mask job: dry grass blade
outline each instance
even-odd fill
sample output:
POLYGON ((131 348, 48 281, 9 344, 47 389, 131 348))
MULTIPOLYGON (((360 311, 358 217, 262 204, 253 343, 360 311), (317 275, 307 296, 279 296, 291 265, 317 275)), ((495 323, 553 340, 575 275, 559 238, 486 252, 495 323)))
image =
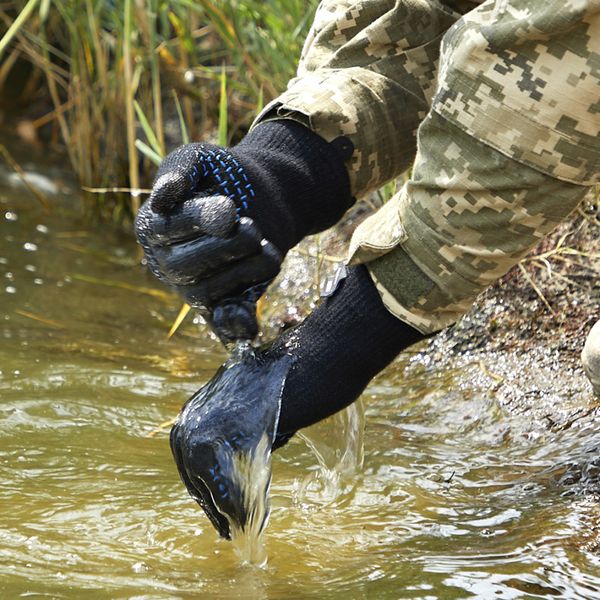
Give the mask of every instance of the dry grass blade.
POLYGON ((542 270, 546 270, 549 276, 558 278, 570 285, 578 287, 586 287, 568 277, 558 272, 552 270, 548 268, 548 265, 540 263, 534 260, 531 264, 542 270))
POLYGON ((59 109, 63 104, 58 90, 57 81, 58 76, 53 67, 50 57, 50 48, 46 38, 45 30, 40 33, 41 46, 42 52, 41 56, 44 62, 43 71, 46 77, 49 95, 56 110, 56 116, 63 139, 72 165, 76 168, 78 163, 77 159, 78 149, 74 148, 72 144, 72 136, 64 114, 59 109))
MULTIPOLYGON (((123 41, 124 83, 124 87, 126 115, 127 140, 129 167, 129 178, 131 188, 136 189, 140 187, 139 182, 139 169, 135 139, 135 120, 134 99, 135 93, 133 80, 131 44, 132 28, 131 22, 132 16, 131 0, 125 0, 124 32, 123 41)), ((139 208, 139 197, 131 193, 132 209, 135 214, 139 208)))
POLYGON ((20 309, 15 309, 14 312, 19 315, 36 321, 50 326, 56 328, 64 329, 65 325, 64 324, 49 318, 27 311, 20 309))
POLYGON ((136 195, 149 194, 153 191, 147 188, 116 187, 109 187, 99 188, 95 187, 81 186, 81 189, 87 192, 92 193, 100 194, 113 193, 127 193, 136 195))
POLYGON ((21 56, 21 52, 20 48, 16 47, 0 65, 0 91, 4 86, 7 78, 9 74, 15 65, 17 61, 21 56))
POLYGON ((315 259, 319 261, 324 260, 335 264, 344 262, 344 258, 340 256, 335 256, 320 252, 316 253, 311 252, 302 248, 295 248, 293 251, 303 256, 315 259))
POLYGON ((557 315, 553 309, 537 285, 533 280, 527 271, 521 263, 518 263, 519 268, 523 275, 534 290, 538 296, 552 315, 557 315))
POLYGON ((155 289, 131 284, 124 282, 113 280, 109 280, 101 279, 81 274, 71 274, 72 279, 88 283, 110 287, 118 288, 133 292, 151 296, 159 299, 167 303, 172 302, 173 298, 172 294, 155 289))
POLYGON ((33 126, 37 129, 57 119, 59 114, 62 114, 70 109, 78 100, 77 98, 71 98, 71 99, 42 116, 32 121, 33 126))
POLYGON ((114 256, 104 251, 96 250, 95 249, 65 241, 61 241, 56 244, 62 248, 82 254, 91 256, 100 260, 103 262, 120 266, 134 266, 138 262, 127 256, 119 257, 114 256))
POLYGON ((179 312, 168 333, 168 340, 172 337, 186 317, 191 309, 190 305, 184 304, 181 308, 179 312))
POLYGON ((151 438, 155 437, 159 433, 161 433, 164 429, 172 427, 177 421, 178 417, 175 417, 162 423, 146 434, 145 438, 151 438))

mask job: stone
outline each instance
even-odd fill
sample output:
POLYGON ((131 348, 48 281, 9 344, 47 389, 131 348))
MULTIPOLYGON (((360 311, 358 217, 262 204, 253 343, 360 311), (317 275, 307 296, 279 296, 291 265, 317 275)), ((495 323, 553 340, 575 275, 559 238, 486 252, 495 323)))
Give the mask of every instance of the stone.
POLYGON ((600 320, 598 320, 588 334, 581 356, 582 361, 585 372, 591 383, 595 394, 600 396, 600 320))

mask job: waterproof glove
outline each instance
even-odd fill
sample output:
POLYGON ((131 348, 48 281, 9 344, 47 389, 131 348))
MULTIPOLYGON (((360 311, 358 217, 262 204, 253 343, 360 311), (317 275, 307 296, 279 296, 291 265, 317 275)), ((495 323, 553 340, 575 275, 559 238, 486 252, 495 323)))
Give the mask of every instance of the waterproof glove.
POLYGON ((370 380, 402 350, 425 336, 395 317, 385 308, 365 266, 351 268, 336 290, 299 326, 282 334, 270 347, 237 357, 231 357, 224 367, 186 403, 171 433, 171 447, 182 479, 191 495, 202 507, 221 536, 230 537, 230 525, 243 530, 248 517, 248 504, 237 477, 235 465, 240 455, 256 452, 264 436, 274 450, 286 443, 296 430, 310 425, 344 408, 357 399, 370 380))
POLYGON ((135 230, 150 270, 164 282, 175 288, 190 305, 207 311, 226 338, 252 337, 256 332, 255 302, 271 280, 276 276, 286 252, 307 235, 323 230, 336 222, 352 203, 348 175, 343 162, 352 155, 352 143, 344 137, 330 143, 298 123, 288 120, 277 120, 260 124, 235 147, 227 149, 212 145, 196 143, 183 146, 168 155, 160 165, 149 200, 141 207, 135 222, 135 230), (244 336, 244 330, 253 332, 244 336))
POLYGON ((264 528, 268 514, 268 501, 266 497, 270 480, 270 452, 276 440, 276 429, 280 410, 281 392, 292 358, 287 354, 266 358, 249 346, 240 345, 213 378, 186 402, 170 434, 171 449, 182 480, 191 496, 198 502, 222 537, 230 539, 232 532, 249 529, 259 532, 264 528), (249 465, 258 460, 259 468, 248 471, 249 465), (251 481, 242 476, 252 472, 251 481))

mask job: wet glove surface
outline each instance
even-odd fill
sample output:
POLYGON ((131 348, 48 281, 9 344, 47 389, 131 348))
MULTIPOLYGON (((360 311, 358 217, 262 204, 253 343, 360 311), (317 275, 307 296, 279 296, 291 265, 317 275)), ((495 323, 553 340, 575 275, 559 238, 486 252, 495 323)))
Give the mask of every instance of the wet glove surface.
POLYGON ((347 173, 343 161, 351 155, 353 149, 343 143, 330 144, 303 126, 292 121, 280 120, 258 125, 237 147, 226 149, 208 144, 188 144, 169 154, 159 168, 150 198, 140 209, 135 222, 135 230, 151 271, 165 283, 175 288, 191 306, 208 310, 213 320, 234 339, 238 337, 252 338, 256 332, 255 302, 278 272, 285 253, 303 237, 332 225, 352 203, 347 173), (242 322, 242 329, 253 330, 253 335, 237 335, 236 324, 242 322))
MULTIPOLYGON (((252 506, 248 488, 243 485, 237 464, 253 457, 256 452, 269 452, 275 441, 282 389, 293 358, 288 355, 272 353, 268 359, 248 346, 244 351, 233 355, 214 377, 185 404, 178 419, 171 432, 170 444, 180 475, 190 494, 200 505, 222 537, 229 538, 232 526, 240 530, 246 526, 252 506)), ((261 530, 265 523, 259 523, 261 530)))
POLYGON ((230 521, 240 528, 248 518, 242 490, 235 476, 234 458, 257 448, 262 437, 266 433, 270 447, 276 449, 286 443, 296 430, 314 423, 344 408, 357 399, 373 376, 383 369, 403 349, 425 336, 397 319, 385 308, 365 267, 352 267, 333 295, 325 300, 300 326, 286 332, 269 347, 232 357, 213 379, 188 401, 171 433, 171 447, 182 479, 191 495, 203 508, 222 537, 230 537, 230 521))
POLYGON ((343 409, 357 399, 374 376, 382 370, 405 348, 425 338, 425 336, 390 313, 385 307, 365 267, 361 265, 348 268, 348 274, 331 297, 325 298, 300 326, 285 332, 265 354, 287 352, 294 357, 294 363, 287 377, 282 396, 282 405, 278 429, 279 440, 289 437, 297 430, 317 422, 343 409))

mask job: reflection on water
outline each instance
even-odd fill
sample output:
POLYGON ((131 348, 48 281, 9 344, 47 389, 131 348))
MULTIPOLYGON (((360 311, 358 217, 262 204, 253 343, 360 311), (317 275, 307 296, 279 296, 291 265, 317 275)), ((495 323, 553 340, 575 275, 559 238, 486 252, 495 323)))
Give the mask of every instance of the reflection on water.
POLYGON ((438 370, 416 353, 405 353, 365 393, 366 427, 363 435, 360 405, 296 438, 274 456, 270 520, 265 540, 269 561, 266 571, 241 566, 229 542, 221 540, 181 485, 168 448, 168 432, 146 437, 158 424, 175 416, 184 400, 208 379, 225 357, 218 343, 190 325, 168 343, 165 335, 178 310, 178 301, 158 288, 136 263, 136 250, 131 240, 100 227, 93 230, 65 205, 46 214, 22 194, 0 189, 0 478, 0 597, 40 596, 66 598, 292 598, 596 598, 600 597, 599 508, 591 489, 598 484, 600 434, 592 422, 552 434, 523 415, 509 415, 495 402, 494 387, 473 380, 468 369, 438 370))

